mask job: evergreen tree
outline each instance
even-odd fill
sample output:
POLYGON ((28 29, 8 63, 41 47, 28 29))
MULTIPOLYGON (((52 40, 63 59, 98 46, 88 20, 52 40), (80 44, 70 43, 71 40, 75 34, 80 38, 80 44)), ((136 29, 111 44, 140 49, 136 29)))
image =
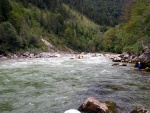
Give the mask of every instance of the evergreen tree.
POLYGON ((8 20, 8 17, 9 13, 12 9, 11 5, 9 1, 10 0, 0 0, 0 22, 3 22, 8 20))

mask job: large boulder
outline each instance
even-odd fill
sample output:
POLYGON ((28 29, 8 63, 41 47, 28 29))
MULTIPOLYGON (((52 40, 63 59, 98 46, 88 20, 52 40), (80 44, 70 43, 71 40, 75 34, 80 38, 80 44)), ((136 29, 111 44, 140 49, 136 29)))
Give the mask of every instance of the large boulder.
POLYGON ((116 113, 116 110, 115 103, 111 102, 103 103, 98 100, 97 99, 93 97, 89 97, 78 109, 79 111, 89 113, 116 113))
POLYGON ((132 62, 138 62, 138 57, 140 56, 135 56, 137 55, 134 56, 130 58, 132 62))
POLYGON ((148 49, 144 50, 144 51, 139 57, 139 61, 146 64, 150 64, 150 49, 148 49))
POLYGON ((127 66, 127 64, 125 63, 116 63, 112 64, 112 66, 127 66))
POLYGON ((140 55, 138 59, 142 64, 143 68, 149 67, 150 69, 150 48, 149 47, 144 45, 143 40, 142 41, 143 51, 141 55, 140 55))
POLYGON ((136 67, 138 67, 140 61, 141 66, 141 69, 146 69, 146 71, 149 71, 150 65, 150 49, 149 48, 145 48, 147 49, 144 49, 141 55, 140 54, 136 61, 135 66, 136 67))

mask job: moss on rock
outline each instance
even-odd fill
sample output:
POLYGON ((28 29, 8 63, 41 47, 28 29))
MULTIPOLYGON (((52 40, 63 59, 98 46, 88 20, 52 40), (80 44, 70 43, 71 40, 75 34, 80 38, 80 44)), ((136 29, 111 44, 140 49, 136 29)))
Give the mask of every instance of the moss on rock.
POLYGON ((116 113, 116 104, 113 102, 111 101, 107 101, 105 102, 108 108, 109 113, 116 113))

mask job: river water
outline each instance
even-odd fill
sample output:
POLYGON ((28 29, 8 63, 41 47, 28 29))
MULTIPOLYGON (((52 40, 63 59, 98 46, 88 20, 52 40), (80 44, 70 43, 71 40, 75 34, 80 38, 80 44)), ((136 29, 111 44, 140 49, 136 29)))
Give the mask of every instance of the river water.
POLYGON ((67 56, 69 57, 51 58, 23 59, 11 60, 0 61, 0 112, 3 113, 62 113, 66 110, 72 108, 76 109, 89 97, 95 97, 103 102, 108 101, 114 101, 122 113, 129 113, 133 108, 138 107, 143 107, 150 110, 150 77, 148 73, 141 71, 131 70, 131 63, 126 67, 119 67, 111 66, 112 62, 104 56, 94 57, 87 56, 86 58, 82 59, 70 59, 71 57, 67 56))

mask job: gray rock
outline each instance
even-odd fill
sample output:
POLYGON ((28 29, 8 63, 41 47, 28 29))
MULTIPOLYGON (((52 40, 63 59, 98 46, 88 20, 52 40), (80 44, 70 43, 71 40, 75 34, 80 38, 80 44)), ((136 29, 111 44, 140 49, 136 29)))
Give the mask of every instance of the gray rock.
POLYGON ((150 49, 146 49, 139 57, 139 61, 143 63, 150 64, 150 49))

